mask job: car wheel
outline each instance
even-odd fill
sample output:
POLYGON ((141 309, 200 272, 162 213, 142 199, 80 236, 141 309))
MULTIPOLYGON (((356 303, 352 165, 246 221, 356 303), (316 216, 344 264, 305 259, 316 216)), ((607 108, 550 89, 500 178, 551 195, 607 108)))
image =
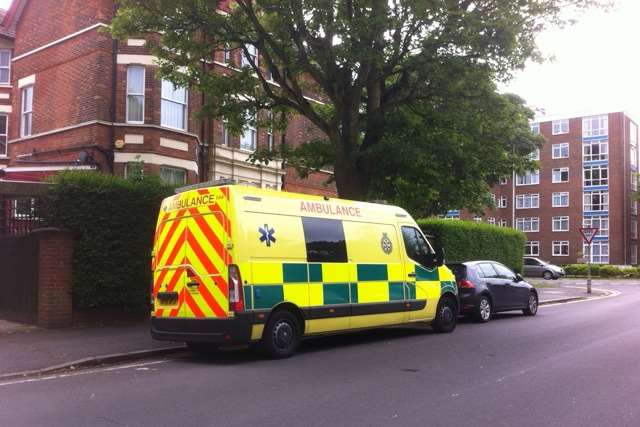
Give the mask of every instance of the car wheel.
POLYGON ((554 277, 553 276, 552 272, 547 270, 543 274, 543 278, 546 280, 550 280, 554 277))
POLYGON ((265 327, 262 338, 262 347, 268 356, 275 358, 287 358, 294 354, 298 348, 301 340, 301 328, 295 315, 286 310, 281 310, 274 313, 270 318, 265 327))
POLYGON ((523 314, 528 316, 532 316, 536 315, 538 309, 538 305, 539 303, 537 294, 535 292, 531 292, 528 299, 527 306, 523 310, 523 314))
POLYGON ((453 298, 445 295, 438 304, 435 318, 432 323, 433 330, 438 333, 450 333, 455 329, 457 321, 457 308, 456 303, 453 298))
POLYGON ((489 321, 491 316, 492 308, 490 299, 486 295, 482 295, 479 300, 476 308, 475 315, 475 319, 480 322, 485 323, 489 321))

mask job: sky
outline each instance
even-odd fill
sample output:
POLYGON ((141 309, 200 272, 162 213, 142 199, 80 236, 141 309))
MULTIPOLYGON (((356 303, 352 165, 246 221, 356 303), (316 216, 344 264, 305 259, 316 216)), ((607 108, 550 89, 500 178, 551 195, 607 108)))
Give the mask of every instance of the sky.
MULTIPOLYGON (((640 38, 640 0, 616 0, 612 11, 590 10, 579 16, 578 24, 562 29, 549 29, 538 35, 538 43, 544 54, 555 58, 542 64, 529 63, 523 71, 518 71, 510 82, 500 85, 502 91, 518 94, 533 108, 544 112, 537 115, 550 117, 589 114, 598 112, 627 111, 640 120, 640 60, 640 53, 637 42, 640 38)), ((12 0, 0 0, 0 7, 6 9, 12 0)))

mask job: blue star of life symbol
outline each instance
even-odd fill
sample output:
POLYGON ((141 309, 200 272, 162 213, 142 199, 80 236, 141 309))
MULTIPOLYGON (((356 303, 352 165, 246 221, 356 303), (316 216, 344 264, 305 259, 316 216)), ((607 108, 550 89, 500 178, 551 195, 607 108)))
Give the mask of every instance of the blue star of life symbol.
POLYGON ((272 227, 271 229, 266 223, 264 226, 259 228, 258 230, 261 236, 260 238, 260 242, 265 242, 267 247, 270 247, 272 242, 274 243, 276 242, 276 238, 274 237, 275 231, 272 227))

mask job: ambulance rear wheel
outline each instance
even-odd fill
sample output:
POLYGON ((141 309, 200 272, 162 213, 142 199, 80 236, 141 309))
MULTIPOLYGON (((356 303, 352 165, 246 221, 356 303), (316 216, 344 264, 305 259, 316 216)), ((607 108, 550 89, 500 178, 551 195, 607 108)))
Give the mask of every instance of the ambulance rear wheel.
POLYGON ((262 341, 262 347, 268 356, 275 358, 287 358, 294 354, 298 349, 301 339, 301 327, 298 320, 294 314, 286 310, 280 310, 272 314, 267 323, 263 332, 262 341))
POLYGON ((436 316, 432 323, 433 330, 438 333, 450 333, 455 329, 457 321, 457 305, 454 299, 449 296, 444 296, 437 305, 436 316))

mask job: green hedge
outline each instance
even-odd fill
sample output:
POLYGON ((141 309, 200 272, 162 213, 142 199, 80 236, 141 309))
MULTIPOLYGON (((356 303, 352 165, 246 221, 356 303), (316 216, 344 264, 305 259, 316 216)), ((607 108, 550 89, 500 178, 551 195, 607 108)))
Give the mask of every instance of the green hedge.
POLYGON ((493 260, 498 261, 512 268, 517 272, 521 272, 524 253, 525 236, 522 232, 509 228, 505 228, 487 224, 467 221, 436 219, 421 219, 417 221, 425 234, 434 236, 436 244, 444 248, 447 262, 478 260, 493 260))
MULTIPOLYGON (((634 267, 621 268, 616 266, 611 265, 591 264, 591 271, 593 277, 629 277, 636 278, 640 277, 640 268, 634 267)), ((564 266, 565 271, 568 276, 574 276, 587 277, 587 264, 572 264, 564 266)))
POLYGON ((87 171, 62 173, 53 178, 54 186, 46 200, 45 218, 48 225, 62 228, 72 231, 76 238, 73 266, 73 299, 75 308, 108 307, 142 308, 148 306, 148 295, 150 284, 150 256, 155 225, 161 201, 173 193, 173 189, 162 184, 157 177, 147 177, 140 181, 132 181, 108 175, 87 171))

